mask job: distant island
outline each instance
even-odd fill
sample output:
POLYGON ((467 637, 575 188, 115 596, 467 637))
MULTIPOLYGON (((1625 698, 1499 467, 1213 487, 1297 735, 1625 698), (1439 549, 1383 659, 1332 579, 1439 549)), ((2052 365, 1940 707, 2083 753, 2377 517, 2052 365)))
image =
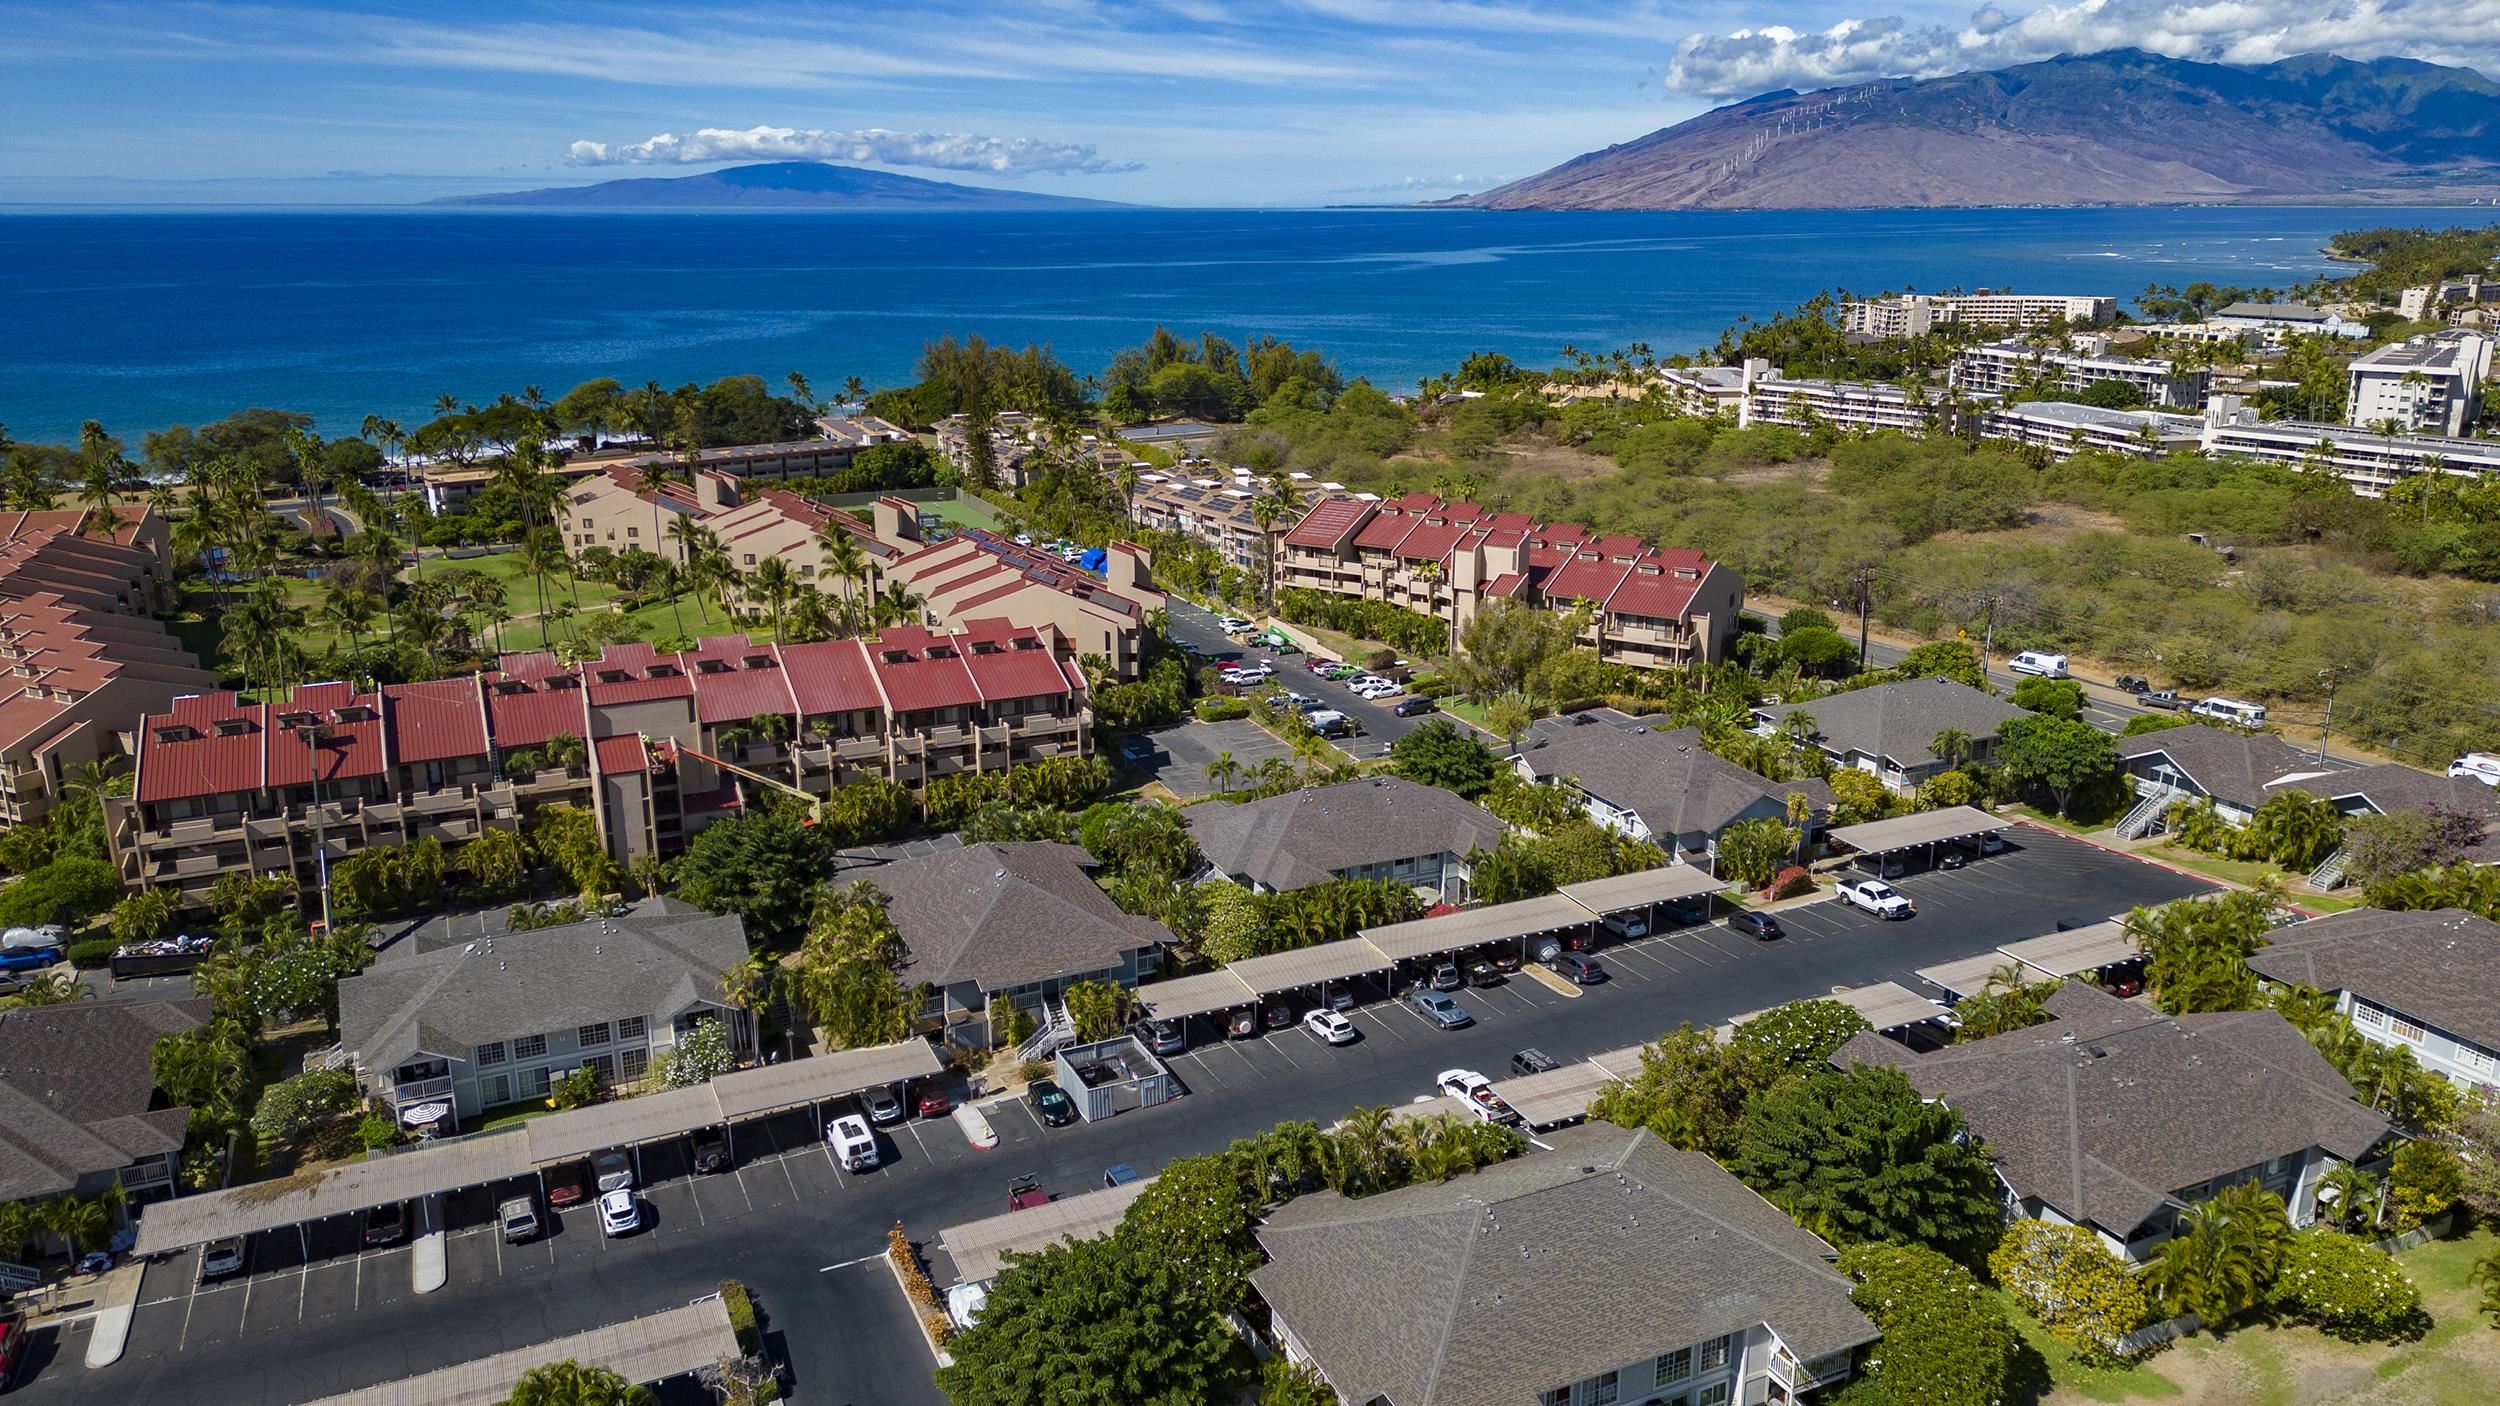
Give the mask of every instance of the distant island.
POLYGON ((1012 211, 1138 208, 1117 202, 968 186, 828 163, 778 162, 734 167, 692 176, 623 179, 580 186, 440 198, 426 203, 436 205, 592 209, 734 209, 965 210, 1012 211))
POLYGON ((1435 204, 1483 209, 1626 210, 2364 202, 2488 202, 2500 193, 2500 86, 2473 70, 2393 58, 2362 62, 2312 54, 2257 67, 2193 62, 2127 49, 1922 80, 1898 79, 1802 94, 1787 89, 1758 96, 1492 190, 1435 204))

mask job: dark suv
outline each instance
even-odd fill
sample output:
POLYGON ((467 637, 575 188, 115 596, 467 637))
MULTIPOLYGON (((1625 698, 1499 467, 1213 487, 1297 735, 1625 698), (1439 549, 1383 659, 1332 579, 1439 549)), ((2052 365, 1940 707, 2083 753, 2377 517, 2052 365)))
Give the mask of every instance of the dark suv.
POLYGON ((407 1233, 407 1206, 405 1202, 393 1202, 367 1209, 363 1218, 363 1238, 365 1246, 372 1247, 393 1245, 404 1239, 407 1233))
POLYGON ((1553 972, 1578 985, 1587 985, 1607 980, 1607 974, 1596 959, 1576 953, 1565 952, 1553 958, 1550 965, 1553 972))
POLYGON ((1510 1061, 1511 1072, 1516 1075, 1528 1075, 1552 1071, 1561 1067, 1559 1061, 1537 1048, 1527 1048, 1514 1053, 1510 1061))
POLYGON ((1730 930, 1753 938, 1760 941, 1768 941, 1784 936, 1784 930, 1772 915, 1744 910, 1733 915, 1727 921, 1727 926, 1730 930))

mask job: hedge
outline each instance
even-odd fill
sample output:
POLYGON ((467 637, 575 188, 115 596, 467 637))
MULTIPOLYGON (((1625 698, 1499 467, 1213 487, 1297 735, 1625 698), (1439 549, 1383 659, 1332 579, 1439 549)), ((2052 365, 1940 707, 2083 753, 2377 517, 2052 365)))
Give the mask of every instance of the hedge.
POLYGON ((1277 593, 1276 614, 1291 623, 1318 626, 1390 645, 1404 653, 1438 655, 1448 651, 1450 627, 1443 619, 1373 600, 1335 595, 1302 588, 1287 588, 1277 593))
POLYGON ((108 966, 120 945, 116 939, 108 937, 81 940, 68 945, 67 957, 74 966, 83 970, 99 969, 108 966))

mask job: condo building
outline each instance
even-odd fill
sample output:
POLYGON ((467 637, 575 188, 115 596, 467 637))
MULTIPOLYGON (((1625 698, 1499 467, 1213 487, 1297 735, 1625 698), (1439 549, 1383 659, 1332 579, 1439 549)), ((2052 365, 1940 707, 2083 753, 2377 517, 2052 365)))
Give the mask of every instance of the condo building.
POLYGON ((2022 329, 2044 326, 2061 319, 2070 326, 2107 324, 2117 316, 2115 297, 2024 295, 1982 289, 1972 294, 1933 295, 1903 294, 1848 303, 1844 309, 1843 330, 1851 334, 1896 340, 1925 334, 1942 324, 2022 329))
POLYGON ((2481 416, 2483 383, 2493 372, 2494 341, 2473 333, 2442 332, 2375 349, 2352 362, 2348 368, 2347 423, 2371 428, 2391 421, 2403 433, 2454 437, 2465 435, 2481 416))
POLYGON ((2134 387, 2149 407, 2202 410, 2207 394, 2208 373, 2202 369, 2183 371, 2167 360, 2125 358, 2108 355, 2105 339, 2077 338, 2078 350, 2072 352, 2034 346, 2017 338, 1963 349, 1953 359, 1951 376, 1954 388, 1961 393, 2006 396, 2048 389, 2078 394, 2097 383, 2114 382, 2134 387))

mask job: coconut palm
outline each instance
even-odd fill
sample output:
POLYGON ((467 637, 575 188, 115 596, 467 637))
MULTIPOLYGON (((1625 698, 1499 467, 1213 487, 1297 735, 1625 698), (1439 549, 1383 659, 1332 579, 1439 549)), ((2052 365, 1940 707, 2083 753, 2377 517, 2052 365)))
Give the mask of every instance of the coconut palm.
POLYGON ((1222 791, 1229 794, 1233 781, 1241 775, 1242 766, 1232 752, 1228 750, 1222 750, 1204 767, 1208 780, 1222 791))
POLYGON ((1958 768, 1972 754, 1973 740, 1970 734, 1960 728, 1948 727, 1938 731, 1930 741, 1930 751, 1950 768, 1958 768))
POLYGON ((2281 1198, 2252 1182, 2236 1185, 2179 1213, 2176 1232, 2144 1274, 2169 1313, 2197 1315, 2209 1329, 2217 1330, 2224 1321, 2254 1305, 2274 1274, 2290 1232, 2281 1198))
POLYGON ((504 1406, 650 1406, 656 1399, 648 1389, 633 1383, 612 1369, 568 1358, 529 1369, 515 1383, 509 1395, 504 1398, 504 1406))
POLYGON ((2250 843, 2259 853, 2288 869, 2305 872, 2318 866, 2342 843, 2345 822, 2341 813, 2331 801, 2297 790, 2282 790, 2268 797, 2252 815, 2246 831, 2250 843))
POLYGON ((85 529, 107 537, 112 536, 117 524, 116 509, 119 501, 118 482, 129 467, 121 452, 120 444, 105 432, 100 422, 91 419, 83 422, 80 431, 80 450, 81 490, 91 511, 85 529))
POLYGON ((352 648, 361 648, 363 630, 372 622, 378 603, 372 593, 361 586, 340 581, 331 586, 320 612, 323 620, 347 634, 352 648))
POLYGON ((1386 1106, 1356 1107, 1331 1135, 1330 1183, 1332 1188, 1349 1195, 1378 1189, 1389 1180, 1397 1152, 1397 1135, 1391 1121, 1392 1110, 1386 1106))
POLYGON ((854 613, 851 608, 868 575, 867 557, 856 536, 841 519, 830 519, 817 531, 817 540, 821 549, 823 569, 843 582, 846 614, 854 613))
POLYGON ((2332 1219, 2338 1228, 2349 1230, 2374 1228, 2378 1222, 2377 1200, 2381 1178, 2348 1162, 2338 1162, 2321 1178, 2321 1201, 2328 1200, 2331 1192, 2333 1204, 2332 1219))
POLYGON ((560 573, 569 573, 570 562, 553 530, 531 530, 526 534, 517 556, 517 562, 536 584, 539 616, 544 620, 549 614, 546 585, 548 577, 560 573))
POLYGON ((37 976, 11 996, 0 1000, 0 1008, 25 1008, 69 1004, 96 999, 96 990, 69 973, 55 972, 37 976))
POLYGON ((756 566, 749 579, 750 589, 765 602, 772 618, 774 639, 777 644, 782 640, 784 611, 791 595, 798 587, 797 579, 786 561, 777 555, 764 559, 756 566))
POLYGON ((889 582, 885 590, 875 598, 873 609, 873 621, 880 628, 918 623, 925 600, 901 581, 889 582))

